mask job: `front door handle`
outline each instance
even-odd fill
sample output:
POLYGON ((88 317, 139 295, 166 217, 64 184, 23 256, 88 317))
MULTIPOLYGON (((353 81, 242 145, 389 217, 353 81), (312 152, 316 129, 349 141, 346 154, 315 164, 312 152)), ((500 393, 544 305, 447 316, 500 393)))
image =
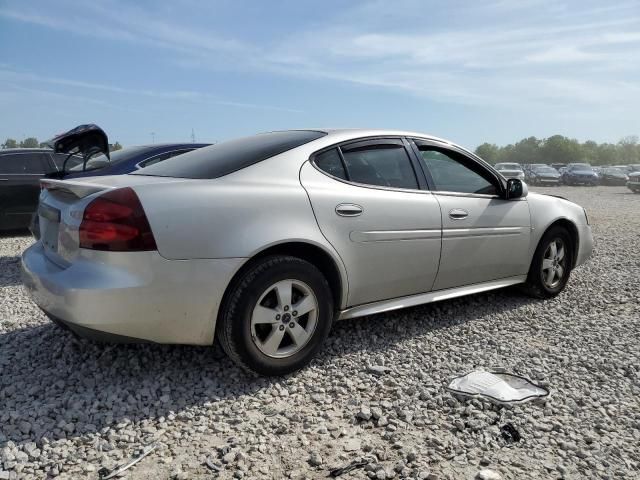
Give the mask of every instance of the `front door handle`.
POLYGON ((353 217, 361 215, 363 213, 363 209, 360 205, 354 204, 338 204, 335 209, 336 214, 341 216, 348 217, 353 217))
POLYGON ((469 212, 463 209, 457 208, 450 210, 449 215, 450 218, 454 220, 460 220, 468 217, 469 213, 469 212))

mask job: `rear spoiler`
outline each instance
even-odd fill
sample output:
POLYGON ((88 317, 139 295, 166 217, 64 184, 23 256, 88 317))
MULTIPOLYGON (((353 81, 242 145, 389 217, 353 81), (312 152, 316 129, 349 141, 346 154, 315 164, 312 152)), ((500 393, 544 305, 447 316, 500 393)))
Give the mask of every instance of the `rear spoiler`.
POLYGON ((79 198, 83 198, 97 192, 114 189, 115 187, 79 181, 48 179, 42 179, 40 183, 42 189, 50 191, 58 191, 70 193, 79 198))
POLYGON ((81 154, 86 162, 92 155, 103 153, 109 160, 110 158, 108 139, 107 135, 101 128, 94 124, 85 124, 76 127, 45 142, 48 145, 57 153, 77 154, 81 154))

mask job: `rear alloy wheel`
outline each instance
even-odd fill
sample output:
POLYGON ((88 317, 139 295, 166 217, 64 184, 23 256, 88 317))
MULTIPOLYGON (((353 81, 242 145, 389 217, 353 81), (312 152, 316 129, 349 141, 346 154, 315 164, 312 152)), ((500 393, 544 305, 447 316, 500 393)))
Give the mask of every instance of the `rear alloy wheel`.
POLYGON ((315 295, 309 286, 302 281, 291 279, 285 279, 268 287, 259 298, 253 310, 251 317, 251 334, 253 342, 262 353, 273 358, 286 358, 296 354, 306 345, 311 338, 316 328, 319 306, 315 295))
POLYGON ((287 256, 273 256, 261 259, 251 266, 232 284, 221 309, 216 330, 219 341, 229 357, 243 367, 262 375, 283 375, 300 369, 311 361, 328 335, 332 324, 334 311, 331 291, 327 281, 320 271, 312 264, 299 258, 287 256))
POLYGON ((544 235, 539 244, 534 255, 526 283, 528 293, 539 298, 550 298, 556 296, 566 287, 571 271, 573 254, 571 238, 567 230, 561 227, 553 227, 544 235))

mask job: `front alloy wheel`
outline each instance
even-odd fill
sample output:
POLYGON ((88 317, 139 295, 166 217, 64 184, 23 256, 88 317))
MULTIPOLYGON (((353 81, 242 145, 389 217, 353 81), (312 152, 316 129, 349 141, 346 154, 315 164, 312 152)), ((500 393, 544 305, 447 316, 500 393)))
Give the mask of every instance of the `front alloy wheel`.
POLYGON ((542 276, 544 284, 550 289, 557 287, 564 278, 565 271, 567 271, 567 260, 565 244, 562 239, 558 237, 552 240, 546 249, 542 263, 542 276))
POLYGON ((553 226, 545 233, 539 243, 534 254, 525 286, 527 293, 538 298, 550 298, 559 294, 565 287, 568 281, 572 267, 573 251, 573 241, 567 229, 561 226, 553 226))

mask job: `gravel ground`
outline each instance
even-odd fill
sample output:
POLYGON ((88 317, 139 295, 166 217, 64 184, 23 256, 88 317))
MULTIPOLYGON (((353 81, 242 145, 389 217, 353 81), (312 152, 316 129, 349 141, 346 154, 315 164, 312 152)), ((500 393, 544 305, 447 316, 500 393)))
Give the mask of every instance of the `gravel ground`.
POLYGON ((640 478, 640 307, 640 196, 616 187, 534 189, 563 195, 587 208, 597 243, 593 258, 574 272, 567 290, 553 301, 531 300, 513 288, 337 324, 321 356, 307 369, 283 379, 250 378, 212 348, 164 346, 108 346, 78 340, 51 324, 26 296, 19 279, 19 254, 31 242, 27 236, 0 237, 0 478, 98 478, 97 470, 130 460, 141 447, 155 442, 159 447, 128 472, 127 478, 157 479, 176 478, 324 478, 330 469, 364 458, 371 463, 339 478, 385 478, 472 479, 481 471, 488 478, 557 478, 640 478), (451 377, 479 367, 497 367, 524 375, 551 388, 551 397, 545 402, 500 409, 482 401, 459 402, 443 389, 451 377), (499 427, 509 422, 521 433, 521 441, 509 444, 501 437, 499 427))

